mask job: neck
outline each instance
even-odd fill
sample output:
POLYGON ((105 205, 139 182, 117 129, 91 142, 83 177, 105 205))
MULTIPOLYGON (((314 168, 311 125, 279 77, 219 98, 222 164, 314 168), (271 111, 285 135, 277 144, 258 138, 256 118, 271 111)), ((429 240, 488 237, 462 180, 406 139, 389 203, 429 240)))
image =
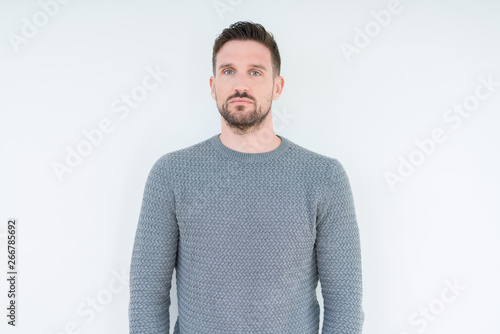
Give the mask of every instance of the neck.
POLYGON ((247 153, 263 153, 271 151, 280 146, 281 140, 274 132, 272 126, 264 126, 252 132, 243 134, 235 133, 230 127, 222 127, 219 137, 221 142, 227 147, 236 151, 247 153))

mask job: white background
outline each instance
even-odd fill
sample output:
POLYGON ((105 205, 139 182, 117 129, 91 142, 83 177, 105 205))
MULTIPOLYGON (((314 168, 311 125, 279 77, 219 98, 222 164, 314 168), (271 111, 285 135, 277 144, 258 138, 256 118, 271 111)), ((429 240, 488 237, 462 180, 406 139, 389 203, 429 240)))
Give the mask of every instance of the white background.
MULTIPOLYGON (((220 115, 210 95, 211 55, 214 40, 223 29, 239 19, 261 23, 275 36, 280 50, 285 84, 282 96, 273 105, 275 132, 310 150, 341 160, 351 180, 361 237, 365 312, 364 334, 441 333, 498 333, 500 329, 500 246, 499 225, 500 115, 500 1, 402 0, 383 26, 376 21, 374 14, 389 8, 390 1, 227 1, 72 1, 61 5, 50 18, 40 5, 51 1, 0 1, 0 127, 1 183, 0 202, 2 270, 6 274, 6 219, 18 218, 18 327, 6 325, 7 281, 0 280, 1 333, 128 333, 128 275, 132 249, 146 177, 154 162, 163 154, 198 143, 220 132, 220 115), (54 162, 64 164, 69 148, 74 149, 86 139, 82 131, 95 129, 106 118, 115 126, 60 182, 53 168, 54 162), (169 73, 123 120, 113 111, 112 104, 141 85, 149 67, 169 73), (474 101, 475 90, 481 83, 479 76, 497 83, 492 89, 478 88, 485 97, 459 125, 444 118, 454 105, 474 101), (420 164, 391 189, 385 176, 397 172, 402 159, 412 158, 420 164), (424 156, 414 140, 428 140, 435 129, 440 127, 447 137, 424 156), (12 37, 23 38, 28 22, 39 24, 38 31, 17 46, 12 37), (361 46, 349 58, 340 47, 361 46), (370 28, 368 40, 359 34, 370 28), (450 291, 446 281, 460 286, 450 291)), ((172 291, 171 326, 176 320, 175 279, 172 291)))

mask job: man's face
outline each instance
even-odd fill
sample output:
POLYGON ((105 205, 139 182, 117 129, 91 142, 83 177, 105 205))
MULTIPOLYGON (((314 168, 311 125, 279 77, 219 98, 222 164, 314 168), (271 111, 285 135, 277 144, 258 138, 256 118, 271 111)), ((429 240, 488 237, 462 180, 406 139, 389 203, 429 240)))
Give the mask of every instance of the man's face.
POLYGON ((255 41, 246 41, 234 40, 225 43, 218 52, 216 60, 215 76, 210 78, 211 91, 220 113, 230 127, 236 129, 242 134, 258 129, 260 124, 264 121, 271 109, 272 101, 279 97, 282 86, 278 87, 281 77, 273 78, 271 52, 265 45, 255 41))

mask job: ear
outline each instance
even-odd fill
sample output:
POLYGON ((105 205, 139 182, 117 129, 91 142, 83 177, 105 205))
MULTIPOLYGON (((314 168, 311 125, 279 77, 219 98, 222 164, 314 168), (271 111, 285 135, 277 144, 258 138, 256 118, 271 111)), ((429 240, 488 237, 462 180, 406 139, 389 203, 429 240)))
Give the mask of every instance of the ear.
POLYGON ((216 100, 215 91, 215 80, 214 76, 211 76, 209 82, 210 80, 211 95, 214 100, 216 100))
POLYGON ((278 77, 274 79, 273 88, 273 100, 277 100, 280 96, 283 90, 284 84, 284 79, 282 76, 278 76, 278 77))

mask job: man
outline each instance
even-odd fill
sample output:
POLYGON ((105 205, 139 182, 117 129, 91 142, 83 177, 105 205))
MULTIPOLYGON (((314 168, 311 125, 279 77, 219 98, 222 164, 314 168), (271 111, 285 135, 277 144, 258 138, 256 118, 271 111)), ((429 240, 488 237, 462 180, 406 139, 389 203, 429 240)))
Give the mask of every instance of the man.
POLYGON ((174 334, 250 333, 255 334, 317 334, 319 330, 319 304, 315 295, 319 278, 324 303, 323 334, 344 333, 361 333, 364 316, 362 308, 362 283, 359 235, 351 190, 347 175, 338 160, 305 149, 273 131, 271 108, 272 100, 277 100, 283 90, 284 80, 280 75, 280 55, 274 38, 261 25, 250 22, 237 22, 222 32, 215 42, 213 53, 213 75, 210 79, 211 92, 221 115, 221 133, 192 146, 165 154, 153 165, 146 183, 133 250, 130 277, 130 334, 168 334, 171 281, 175 267, 179 313, 174 328, 174 334))

